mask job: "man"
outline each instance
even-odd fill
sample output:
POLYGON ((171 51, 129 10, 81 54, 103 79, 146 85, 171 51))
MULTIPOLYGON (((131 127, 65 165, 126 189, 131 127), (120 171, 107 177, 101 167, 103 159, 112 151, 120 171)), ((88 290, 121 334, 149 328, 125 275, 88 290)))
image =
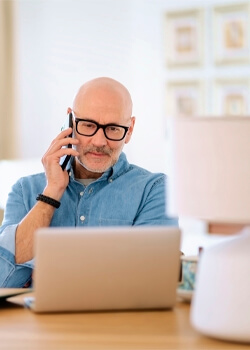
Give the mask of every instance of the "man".
POLYGON ((72 117, 73 127, 62 131, 53 141, 42 159, 45 172, 20 179, 13 187, 7 202, 3 223, 0 229, 0 287, 22 287, 29 284, 34 266, 33 246, 35 230, 41 227, 56 226, 81 226, 148 225, 177 225, 177 219, 166 217, 165 210, 165 176, 161 174, 154 174, 144 169, 128 163, 122 150, 125 144, 129 142, 135 125, 135 119, 132 115, 132 101, 128 90, 120 83, 110 78, 102 77, 90 81, 81 86, 74 99, 72 109, 68 107, 68 114, 72 117), (72 155, 74 159, 69 173, 60 166, 60 158, 65 155, 72 155), (73 148, 66 148, 67 144, 72 144, 73 148), (73 130, 73 137, 69 136, 73 130))

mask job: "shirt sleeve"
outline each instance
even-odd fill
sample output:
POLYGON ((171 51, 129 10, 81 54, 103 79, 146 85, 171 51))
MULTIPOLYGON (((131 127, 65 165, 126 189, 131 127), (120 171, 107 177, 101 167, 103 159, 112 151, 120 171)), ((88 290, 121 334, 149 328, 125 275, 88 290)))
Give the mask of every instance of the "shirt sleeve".
POLYGON ((157 226, 155 225, 163 226, 161 225, 172 226, 178 226, 178 218, 174 217, 169 217, 167 214, 167 202, 166 183, 167 179, 165 175, 162 175, 149 184, 145 190, 144 198, 137 216, 135 219, 134 225, 152 225, 157 226))
POLYGON ((11 192, 9 193, 4 213, 4 217, 2 225, 0 228, 0 234, 4 231, 7 226, 14 225, 18 224, 25 216, 28 212, 30 210, 24 202, 22 184, 21 179, 13 185, 12 188, 11 192))
POLYGON ((15 264, 15 239, 16 231, 18 224, 21 220, 26 214, 26 210, 22 200, 20 185, 18 183, 14 185, 12 190, 8 197, 3 223, 0 229, 0 287, 18 288, 22 287, 28 283, 31 278, 32 270, 34 266, 34 259, 31 260, 23 264, 15 264))

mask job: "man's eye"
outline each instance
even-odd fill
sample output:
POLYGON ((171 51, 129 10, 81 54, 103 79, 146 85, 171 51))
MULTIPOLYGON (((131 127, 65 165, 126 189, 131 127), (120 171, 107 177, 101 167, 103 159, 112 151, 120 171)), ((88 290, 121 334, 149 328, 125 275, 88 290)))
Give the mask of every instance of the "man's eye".
POLYGON ((109 131, 113 132, 117 132, 121 129, 119 127, 115 126, 109 126, 108 130, 109 128, 109 131))
POLYGON ((91 129, 92 128, 93 129, 97 126, 95 124, 91 123, 82 123, 81 125, 82 127, 91 129))

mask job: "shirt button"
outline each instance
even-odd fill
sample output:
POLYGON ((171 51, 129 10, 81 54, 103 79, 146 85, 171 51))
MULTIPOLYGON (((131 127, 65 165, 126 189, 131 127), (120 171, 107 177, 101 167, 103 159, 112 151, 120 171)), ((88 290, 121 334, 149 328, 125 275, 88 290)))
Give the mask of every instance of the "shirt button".
POLYGON ((109 181, 111 184, 113 180, 111 179, 109 179, 109 181))
POLYGON ((85 216, 83 215, 81 215, 80 218, 81 221, 84 221, 85 220, 85 216))
POLYGON ((84 191, 80 192, 80 196, 83 196, 84 192, 82 192, 84 191))

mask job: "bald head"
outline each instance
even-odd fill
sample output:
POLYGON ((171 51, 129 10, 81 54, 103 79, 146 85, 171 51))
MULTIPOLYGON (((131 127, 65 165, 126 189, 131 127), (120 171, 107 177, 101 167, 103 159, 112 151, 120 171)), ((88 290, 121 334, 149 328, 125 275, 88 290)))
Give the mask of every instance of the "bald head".
POLYGON ((81 111, 85 109, 87 103, 88 108, 95 108, 96 111, 101 113, 103 109, 104 110, 110 109, 112 112, 114 109, 119 110, 120 116, 122 116, 124 120, 130 118, 132 114, 132 108, 133 106, 131 97, 129 92, 126 87, 119 82, 113 79, 106 77, 101 77, 89 81, 82 85, 78 91, 74 99, 73 104, 73 108, 76 113, 81 113, 81 111))

